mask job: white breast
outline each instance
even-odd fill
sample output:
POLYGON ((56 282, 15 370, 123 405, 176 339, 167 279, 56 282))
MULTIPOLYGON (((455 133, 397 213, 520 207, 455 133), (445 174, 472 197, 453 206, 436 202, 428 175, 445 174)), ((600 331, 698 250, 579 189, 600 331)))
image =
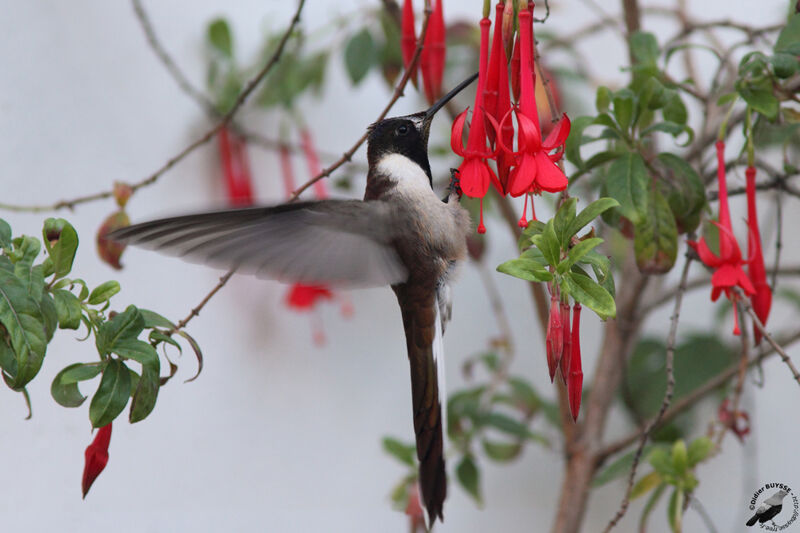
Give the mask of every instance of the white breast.
POLYGON ((415 162, 406 156, 396 153, 391 153, 383 156, 378 163, 378 171, 383 174, 389 177, 396 183, 396 192, 401 195, 419 200, 426 200, 433 199, 439 201, 431 187, 429 178, 423 169, 415 162))

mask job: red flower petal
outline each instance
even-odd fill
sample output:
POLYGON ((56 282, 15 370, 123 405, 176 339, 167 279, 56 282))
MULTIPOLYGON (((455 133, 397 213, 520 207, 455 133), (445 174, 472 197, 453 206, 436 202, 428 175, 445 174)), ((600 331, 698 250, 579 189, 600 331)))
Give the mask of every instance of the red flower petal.
POLYGON ((542 145, 544 149, 549 151, 564 144, 569 134, 571 127, 571 122, 566 113, 565 113, 560 120, 556 123, 554 128, 550 132, 542 145))
POLYGON ((535 187, 548 192, 558 192, 567 188, 568 180, 564 174, 549 158, 546 153, 540 151, 536 153, 535 158, 537 169, 537 176, 535 182, 535 187))
POLYGON ((453 123, 451 131, 451 150, 457 155, 461 157, 465 157, 465 152, 463 146, 463 131, 466 120, 466 116, 469 109, 467 108, 457 116, 453 123))

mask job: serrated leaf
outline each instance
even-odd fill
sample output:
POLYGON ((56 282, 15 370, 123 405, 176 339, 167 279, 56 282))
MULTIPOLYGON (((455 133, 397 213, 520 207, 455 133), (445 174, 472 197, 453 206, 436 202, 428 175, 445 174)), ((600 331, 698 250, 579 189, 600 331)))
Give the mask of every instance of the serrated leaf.
POLYGON ((131 388, 131 378, 127 367, 120 361, 116 359, 109 359, 104 370, 100 384, 90 404, 89 417, 94 428, 100 428, 112 422, 124 409, 128 401, 131 388))
POLYGON ((475 463, 471 456, 465 455, 456 468, 457 479, 461 485, 478 503, 482 502, 479 483, 479 472, 475 463))
POLYGON ((411 467, 414 467, 416 463, 416 449, 414 445, 404 443, 399 440, 392 437, 384 437, 382 440, 382 446, 385 452, 394 457, 401 462, 411 467))
POLYGON ((230 28, 226 20, 219 18, 211 22, 208 27, 208 31, 207 35, 208 41, 212 46, 215 49, 227 58, 233 58, 233 43, 230 28))
POLYGON ((117 343, 126 339, 136 339, 144 328, 144 320, 138 309, 131 304, 124 312, 118 314, 110 320, 102 324, 98 329, 96 336, 96 346, 98 351, 102 356, 112 352, 117 343))
POLYGON ((531 259, 518 258, 507 261, 497 267, 497 271, 526 281, 543 282, 550 281, 553 277, 551 273, 543 268, 541 264, 531 259))
POLYGON ((605 193, 619 202, 619 213, 634 224, 646 215, 649 207, 648 202, 649 178, 645 164, 640 154, 630 152, 623 155, 610 165, 605 182, 605 193))
POLYGON ((613 297, 599 284, 587 276, 573 272, 569 272, 563 277, 566 283, 570 294, 575 300, 594 311, 602 319, 612 318, 616 316, 616 306, 613 297))
POLYGON ((97 305, 107 301, 122 289, 117 281, 112 280, 103 283, 90 292, 88 303, 91 305, 97 305))
POLYGON ((634 249, 638 268, 643 274, 662 274, 671 270, 676 261, 678 245, 678 232, 674 216, 667 201, 657 189, 653 188, 650 193, 649 205, 651 210, 635 225, 634 249))
POLYGON ((56 402, 65 407, 77 407, 83 404, 86 398, 80 392, 78 386, 78 382, 91 379, 95 377, 101 373, 103 369, 102 365, 81 363, 75 363, 64 368, 56 375, 51 385, 51 394, 56 402))
POLYGON ((492 459, 499 462, 507 462, 513 460, 518 457, 522 449, 522 445, 519 443, 507 443, 491 441, 486 439, 482 439, 482 443, 483 449, 487 456, 492 459))
POLYGON ((364 28, 353 36, 347 43, 344 56, 346 69, 349 77, 354 84, 358 84, 366 75, 376 59, 376 50, 372 36, 368 29, 364 28))
POLYGON ((638 480, 631 490, 630 499, 631 501, 643 496, 663 483, 663 479, 657 471, 653 471, 638 480))

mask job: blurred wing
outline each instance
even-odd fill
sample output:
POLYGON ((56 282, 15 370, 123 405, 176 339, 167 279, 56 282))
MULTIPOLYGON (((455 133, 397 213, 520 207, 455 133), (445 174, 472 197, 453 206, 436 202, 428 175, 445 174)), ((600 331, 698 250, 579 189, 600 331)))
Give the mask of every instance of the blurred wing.
POLYGON ((319 201, 229 210, 168 218, 130 226, 109 234, 112 240, 136 245, 179 256, 188 260, 225 268, 230 268, 268 278, 308 283, 328 283, 340 286, 382 286, 405 281, 408 274, 391 243, 398 230, 393 207, 381 201, 337 200, 319 201))

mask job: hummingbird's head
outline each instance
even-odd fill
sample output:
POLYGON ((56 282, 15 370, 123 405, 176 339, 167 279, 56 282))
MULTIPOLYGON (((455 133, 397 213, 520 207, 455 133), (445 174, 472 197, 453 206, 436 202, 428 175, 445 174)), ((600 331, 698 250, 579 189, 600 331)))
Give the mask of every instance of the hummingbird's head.
POLYGON ((475 73, 437 101, 431 107, 424 111, 409 115, 385 119, 372 124, 368 130, 368 160, 370 167, 374 167, 385 155, 398 154, 404 156, 419 165, 431 180, 431 174, 427 151, 428 139, 432 122, 437 112, 451 99, 474 81, 479 74, 475 73))

